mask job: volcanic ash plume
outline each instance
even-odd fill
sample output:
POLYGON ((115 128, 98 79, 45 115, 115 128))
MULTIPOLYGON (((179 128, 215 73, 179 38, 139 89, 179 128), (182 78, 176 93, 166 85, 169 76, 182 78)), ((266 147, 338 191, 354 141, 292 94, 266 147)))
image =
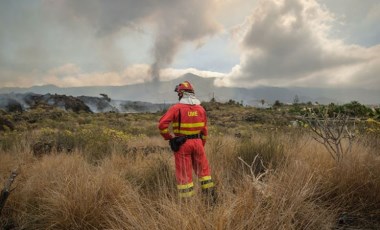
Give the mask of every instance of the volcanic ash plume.
POLYGON ((84 0, 82 1, 71 0, 62 2, 64 6, 62 9, 68 17, 81 19, 96 29, 96 35, 101 39, 105 37, 114 36, 124 28, 134 30, 143 28, 147 26, 155 28, 155 37, 154 46, 152 50, 154 60, 151 69, 152 80, 159 80, 159 71, 172 63, 178 51, 185 42, 194 42, 212 35, 219 30, 219 26, 214 20, 213 14, 216 5, 216 0, 175 0, 163 1, 141 0, 137 1, 133 0, 115 0, 111 2, 98 0, 84 0))

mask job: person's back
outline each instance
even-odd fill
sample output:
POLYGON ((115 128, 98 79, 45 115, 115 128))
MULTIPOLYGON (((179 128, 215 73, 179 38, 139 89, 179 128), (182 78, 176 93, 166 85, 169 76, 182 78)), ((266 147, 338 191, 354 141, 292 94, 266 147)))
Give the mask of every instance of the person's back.
MULTIPOLYGON (((199 105, 193 105, 178 103, 171 107, 167 112, 160 120, 160 124, 165 125, 169 125, 172 121, 173 132, 175 136, 182 136, 200 134, 205 137, 207 136, 207 118, 206 113, 203 107, 199 105)), ((165 138, 170 140, 171 138, 165 138)))

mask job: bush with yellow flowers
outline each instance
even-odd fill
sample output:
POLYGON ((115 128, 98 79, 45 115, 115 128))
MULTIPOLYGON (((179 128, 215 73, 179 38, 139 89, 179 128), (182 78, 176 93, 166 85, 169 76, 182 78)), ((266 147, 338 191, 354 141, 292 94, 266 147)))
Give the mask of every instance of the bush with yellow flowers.
POLYGON ((371 134, 380 135, 380 122, 375 120, 372 118, 368 118, 366 121, 366 127, 367 125, 366 132, 371 134))

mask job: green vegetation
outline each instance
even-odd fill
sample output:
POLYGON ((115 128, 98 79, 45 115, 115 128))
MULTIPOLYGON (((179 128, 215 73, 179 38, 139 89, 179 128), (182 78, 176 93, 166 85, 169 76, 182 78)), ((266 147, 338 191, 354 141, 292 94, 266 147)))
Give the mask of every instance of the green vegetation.
MULTIPOLYGON (((0 185, 4 184, 13 168, 19 167, 19 172, 10 195, 0 217, 0 226, 5 229, 230 229, 330 229, 344 227, 376 229, 380 227, 380 156, 378 150, 380 146, 380 122, 376 112, 356 102, 340 106, 332 105, 327 106, 297 103, 297 105, 285 105, 279 102, 271 109, 258 109, 244 106, 237 102, 231 101, 227 103, 209 102, 204 104, 209 116, 209 135, 206 150, 216 184, 219 200, 215 206, 206 205, 195 178, 197 195, 189 200, 182 200, 177 197, 173 157, 167 144, 159 135, 157 127, 158 120, 162 114, 76 113, 53 109, 45 110, 41 108, 22 113, 0 113, 3 128, 0 131, 0 185), (331 115, 344 113, 353 118, 355 126, 350 127, 355 134, 351 149, 338 163, 332 158, 324 146, 313 139, 313 133, 305 119, 312 114, 319 116, 326 113, 331 115)), ((349 144, 343 140, 342 146, 349 144)))

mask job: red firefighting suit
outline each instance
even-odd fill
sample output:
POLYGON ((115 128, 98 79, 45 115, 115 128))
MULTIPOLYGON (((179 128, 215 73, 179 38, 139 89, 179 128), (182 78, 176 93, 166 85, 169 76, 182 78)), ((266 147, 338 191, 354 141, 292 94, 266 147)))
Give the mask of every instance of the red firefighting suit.
POLYGON ((187 136, 191 138, 186 140, 186 141, 175 154, 176 177, 179 194, 180 197, 191 197, 194 193, 194 186, 192 178, 192 169, 198 177, 201 184, 201 189, 206 190, 212 188, 214 184, 211 178, 211 174, 209 164, 205 154, 204 146, 206 142, 207 132, 207 119, 205 110, 200 104, 191 104, 186 100, 182 100, 170 108, 162 117, 159 122, 159 127, 161 135, 163 136, 165 140, 170 140, 172 136, 169 131, 169 125, 172 124, 172 130, 175 136, 187 136))

